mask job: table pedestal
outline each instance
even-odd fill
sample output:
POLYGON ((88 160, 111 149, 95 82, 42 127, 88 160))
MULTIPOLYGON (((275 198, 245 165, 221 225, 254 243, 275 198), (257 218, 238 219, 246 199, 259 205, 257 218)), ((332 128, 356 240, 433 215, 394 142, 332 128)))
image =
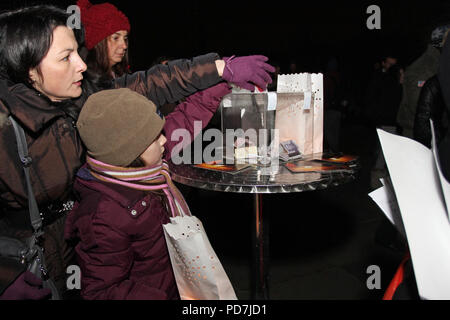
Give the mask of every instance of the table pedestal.
POLYGON ((253 263, 254 265, 252 269, 254 273, 252 276, 253 297, 251 298, 260 300, 265 299, 269 299, 269 272, 268 268, 269 264, 269 236, 268 227, 269 225, 263 217, 263 194, 254 194, 254 208, 253 221, 254 225, 253 248, 253 263))

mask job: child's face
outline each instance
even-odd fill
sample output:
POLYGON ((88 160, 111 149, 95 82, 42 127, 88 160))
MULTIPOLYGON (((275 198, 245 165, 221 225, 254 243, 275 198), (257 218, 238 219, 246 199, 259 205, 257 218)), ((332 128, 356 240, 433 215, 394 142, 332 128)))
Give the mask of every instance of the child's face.
POLYGON ((160 134, 146 150, 142 153, 140 157, 143 162, 144 162, 145 166, 151 166, 159 164, 163 163, 162 162, 162 158, 164 150, 163 146, 166 142, 167 141, 166 137, 162 134, 160 134))

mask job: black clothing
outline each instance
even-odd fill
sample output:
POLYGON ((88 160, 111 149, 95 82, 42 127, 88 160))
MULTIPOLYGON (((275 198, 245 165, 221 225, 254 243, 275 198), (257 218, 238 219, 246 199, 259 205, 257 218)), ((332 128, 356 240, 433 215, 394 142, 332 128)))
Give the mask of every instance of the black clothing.
POLYGON ((434 127, 437 141, 441 141, 447 131, 449 122, 448 117, 437 74, 426 81, 421 90, 415 116, 414 127, 414 139, 419 142, 430 148, 431 146, 431 136, 430 119, 433 120, 434 127))
POLYGON ((402 87, 399 81, 398 75, 394 70, 386 72, 377 71, 374 75, 368 87, 366 98, 366 115, 370 123, 375 126, 396 126, 397 124, 396 120, 398 111, 402 96, 402 87))
MULTIPOLYGON (((448 116, 450 113, 450 41, 446 41, 443 49, 441 55, 438 77, 446 109, 448 116)), ((450 182, 450 130, 446 130, 441 140, 437 140, 438 151, 439 161, 441 166, 442 172, 447 181, 450 182)))

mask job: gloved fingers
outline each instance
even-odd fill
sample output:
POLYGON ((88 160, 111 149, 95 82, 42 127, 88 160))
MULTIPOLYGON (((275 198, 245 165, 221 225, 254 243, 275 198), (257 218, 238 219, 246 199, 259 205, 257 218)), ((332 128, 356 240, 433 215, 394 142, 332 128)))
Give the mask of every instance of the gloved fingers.
POLYGON ((274 71, 275 73, 276 68, 271 65, 266 63, 261 63, 260 65, 265 71, 273 73, 274 71))
POLYGON ((251 56, 256 58, 253 59, 255 60, 257 65, 263 69, 268 72, 275 72, 276 68, 271 65, 265 62, 269 60, 269 58, 265 56, 259 55, 255 55, 257 56, 251 56))
POLYGON ((39 293, 39 299, 41 299, 50 298, 52 294, 52 292, 50 288, 40 288, 42 289, 37 289, 39 290, 38 295, 39 293))
POLYGON ((247 82, 241 82, 239 83, 235 83, 235 85, 237 85, 239 87, 253 92, 255 90, 255 86, 247 82))
POLYGON ((32 286, 42 286, 43 283, 41 279, 29 271, 25 271, 23 274, 24 278, 24 281, 28 284, 32 286))
POLYGON ((267 83, 272 83, 272 79, 270 75, 266 72, 261 70, 256 74, 261 78, 267 83))
POLYGON ((0 300, 38 300, 45 299, 51 296, 51 289, 47 288, 42 288, 42 280, 30 272, 29 271, 25 271, 6 289, 0 297, 0 300))
POLYGON ((23 299, 26 300, 30 300, 28 299, 35 300, 42 300, 50 297, 52 293, 50 288, 41 288, 33 286, 26 288, 24 293, 23 294, 23 299))
POLYGON ((252 82, 260 88, 264 90, 266 89, 267 85, 267 83, 263 78, 256 74, 251 80, 251 82, 252 82))
POLYGON ((248 56, 254 59, 259 61, 263 61, 264 62, 269 60, 269 58, 263 55, 251 55, 253 56, 248 56))

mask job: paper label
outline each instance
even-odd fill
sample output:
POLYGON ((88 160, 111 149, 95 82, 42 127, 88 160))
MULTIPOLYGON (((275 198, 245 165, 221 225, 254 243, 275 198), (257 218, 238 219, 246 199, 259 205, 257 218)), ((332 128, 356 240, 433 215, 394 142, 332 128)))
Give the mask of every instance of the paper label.
POLYGON ((270 111, 276 110, 277 102, 277 96, 276 92, 268 92, 267 95, 268 99, 268 103, 267 110, 270 111))
POLYGON ((223 107, 226 108, 230 107, 232 106, 231 99, 227 98, 226 98, 222 100, 223 104, 223 107))
POLYGON ((310 110, 311 106, 311 101, 312 95, 311 91, 305 91, 304 94, 304 100, 303 109, 306 110, 310 110))

